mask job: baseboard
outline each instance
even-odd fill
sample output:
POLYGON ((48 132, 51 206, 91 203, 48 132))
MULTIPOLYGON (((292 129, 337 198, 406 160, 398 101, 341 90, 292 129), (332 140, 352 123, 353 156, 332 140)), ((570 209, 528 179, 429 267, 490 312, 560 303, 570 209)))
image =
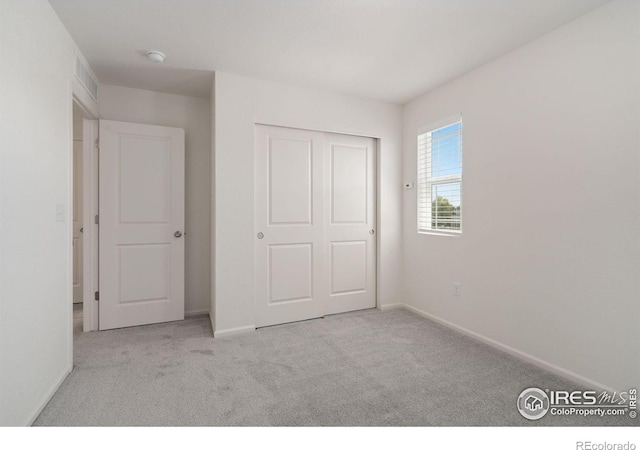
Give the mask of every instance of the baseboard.
POLYGON ((598 390, 615 391, 617 390, 583 376, 569 370, 543 360, 527 353, 514 348, 480 334, 467 329, 441 318, 404 303, 403 307, 419 315, 465 335, 482 342, 490 346, 547 371, 576 383, 582 386, 598 390))
POLYGON ((209 309, 198 309, 200 310, 185 311, 184 316, 187 317, 191 317, 201 315, 208 315, 209 313, 209 309))
POLYGON ((73 366, 68 366, 64 371, 52 388, 45 396, 40 404, 37 408, 34 414, 33 413, 24 425, 27 426, 31 426, 35 421, 52 398, 65 380, 67 376, 71 373, 73 366))
POLYGON ((380 305, 376 307, 381 311, 386 311, 394 309, 403 308, 405 308, 405 305, 401 303, 394 303, 392 304, 380 305))
POLYGON ((224 337, 247 333, 252 332, 256 329, 254 325, 249 325, 251 326, 246 326, 227 329, 221 330, 216 330, 214 333, 214 338, 224 337))

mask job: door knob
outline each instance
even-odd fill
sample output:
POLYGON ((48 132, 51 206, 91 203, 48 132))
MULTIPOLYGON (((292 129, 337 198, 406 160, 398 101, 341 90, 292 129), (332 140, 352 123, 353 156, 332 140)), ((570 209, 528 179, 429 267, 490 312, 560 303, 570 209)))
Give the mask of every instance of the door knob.
POLYGON ((177 230, 174 234, 174 235, 176 238, 180 238, 182 236, 182 232, 178 231, 177 230))
POLYGON ((264 234, 261 232, 260 231, 257 235, 258 240, 259 239, 263 239, 264 238, 264 234))
POLYGON ((375 231, 372 227, 372 229, 370 229, 369 234, 372 235, 376 232, 375 231))

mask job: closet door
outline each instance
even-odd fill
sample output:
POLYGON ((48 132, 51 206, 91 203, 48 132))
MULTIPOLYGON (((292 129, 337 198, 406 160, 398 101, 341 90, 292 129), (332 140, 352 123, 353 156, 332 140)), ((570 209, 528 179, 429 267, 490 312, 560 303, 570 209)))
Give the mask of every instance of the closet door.
POLYGON ((331 314, 376 307, 376 239, 375 220, 376 216, 375 179, 375 166, 376 144, 374 139, 369 138, 336 134, 325 134, 325 163, 328 189, 326 195, 325 232, 324 236, 327 273, 329 278, 328 294, 324 313, 331 314))
POLYGON ((375 140, 368 138, 258 125, 255 134, 255 221, 256 327, 265 326, 320 317, 324 315, 375 307, 376 240, 375 235, 375 140))
POLYGON ((323 133, 257 125, 255 133, 255 247, 256 323, 258 327, 319 317, 323 316, 328 283, 325 271, 323 231, 324 223, 324 195, 325 189, 323 163, 323 133))

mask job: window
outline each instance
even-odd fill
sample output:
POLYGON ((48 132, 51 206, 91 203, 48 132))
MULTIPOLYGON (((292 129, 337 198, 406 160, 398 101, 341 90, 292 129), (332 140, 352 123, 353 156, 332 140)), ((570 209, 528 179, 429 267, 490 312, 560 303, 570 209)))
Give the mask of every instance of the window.
POLYGON ((461 199, 462 175, 462 121, 461 116, 455 118, 426 129, 418 134, 418 229, 418 233, 431 232, 460 233, 461 229, 462 208, 461 199))

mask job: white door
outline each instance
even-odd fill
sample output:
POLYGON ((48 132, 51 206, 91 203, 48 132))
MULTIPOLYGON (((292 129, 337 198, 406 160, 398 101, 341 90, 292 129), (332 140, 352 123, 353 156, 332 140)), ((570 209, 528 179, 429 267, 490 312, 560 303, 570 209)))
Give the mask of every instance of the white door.
POLYGON ((184 313, 184 129, 100 120, 99 181, 99 326, 100 330, 170 321, 183 320, 184 313))
POLYGON ((323 191, 323 134, 315 132, 274 127, 257 126, 255 138, 255 183, 256 297, 256 326, 262 326, 320 317, 324 315, 324 299, 326 295, 326 280, 323 250, 323 191))
POLYGON ((327 213, 325 217, 325 261, 329 278, 329 295, 326 303, 325 314, 331 314, 376 307, 375 276, 376 272, 375 203, 375 160, 376 150, 375 139, 337 134, 325 134, 325 158, 328 175, 328 189, 326 196, 328 200, 327 213))
POLYGON ((375 141, 371 139, 278 127, 256 125, 255 137, 255 221, 256 323, 258 327, 320 317, 328 314, 375 307, 375 237, 372 233, 375 217, 375 141))
POLYGON ((73 181, 74 185, 73 200, 73 303, 83 303, 83 298, 83 219, 83 179, 82 175, 83 163, 83 142, 75 139, 73 142, 73 181))

